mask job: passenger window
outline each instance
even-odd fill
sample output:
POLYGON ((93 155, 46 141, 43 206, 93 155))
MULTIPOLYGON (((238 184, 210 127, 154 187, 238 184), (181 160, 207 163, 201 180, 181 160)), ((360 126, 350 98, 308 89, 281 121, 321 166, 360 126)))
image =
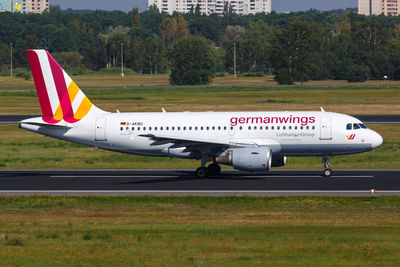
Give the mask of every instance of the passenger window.
POLYGON ((198 127, 196 125, 195 128, 196 132, 198 129, 198 127))
POLYGON ((283 130, 286 130, 286 126, 283 126, 283 130))
POLYGON ((312 129, 315 130, 315 126, 312 126, 312 129))
POLYGON ((134 131, 134 129, 136 128, 132 127, 132 131, 134 131))
POLYGON ((163 131, 163 127, 160 127, 160 130, 163 131))
POLYGON ((123 127, 120 127, 120 130, 123 131, 123 127))
POLYGON ((215 130, 215 126, 214 127, 213 125, 212 130, 215 130))
POLYGON ((260 126, 260 130, 264 129, 263 128, 263 126, 260 126))
POLYGON ((280 130, 280 126, 277 126, 277 130, 280 130))
POLYGON ((274 126, 271 126, 271 130, 274 130, 274 126))
POLYGON ((228 127, 224 126, 224 130, 227 130, 227 128, 228 127))
POLYGON ((166 127, 166 130, 169 130, 169 127, 166 127))
POLYGON ((268 130, 268 126, 267 127, 266 125, 265 130, 268 130))
POLYGON ((307 131, 309 128, 309 126, 306 126, 307 131))
POLYGON ((129 127, 126 127, 126 131, 130 130, 129 129, 129 127))
POLYGON ((240 126, 239 129, 242 130, 243 128, 244 127, 240 126))
POLYGON ((209 130, 209 126, 208 127, 207 125, 206 130, 209 130))
POLYGON ((186 130, 186 127, 183 127, 183 130, 186 130))
POLYGON ((348 130, 352 130, 352 125, 350 122, 348 125, 347 123, 346 129, 348 130))
POLYGON ((353 126, 354 130, 360 129, 360 126, 356 123, 354 123, 353 126))
POLYGON ((254 126, 254 130, 257 130, 257 126, 254 126))
POLYGON ((233 130, 235 128, 232 126, 231 125, 230 130, 233 130))
POLYGON ((299 127, 295 126, 295 130, 299 129, 297 128, 299 127))
POLYGON ((156 127, 154 129, 156 132, 158 128, 156 127))
POLYGON ((367 129, 367 126, 364 124, 360 124, 360 127, 363 129, 367 129))
POLYGON ((221 128, 222 127, 218 126, 218 130, 221 130, 221 128))
POLYGON ((248 130, 251 130, 251 126, 248 126, 248 130))
POLYGON ((300 128, 302 131, 304 127, 302 126, 300 128))
POLYGON ((204 129, 203 126, 199 129, 203 130, 204 129))
POLYGON ((138 127, 137 130, 140 131, 140 127, 138 127))
POLYGON ((290 131, 292 128, 292 126, 287 127, 289 128, 290 131))
POLYGON ((180 127, 177 127, 178 132, 180 129, 180 127))
POLYGON ((146 127, 143 127, 144 132, 146 129, 146 127))
POLYGON ((149 127, 149 131, 153 130, 152 129, 152 127, 149 127))

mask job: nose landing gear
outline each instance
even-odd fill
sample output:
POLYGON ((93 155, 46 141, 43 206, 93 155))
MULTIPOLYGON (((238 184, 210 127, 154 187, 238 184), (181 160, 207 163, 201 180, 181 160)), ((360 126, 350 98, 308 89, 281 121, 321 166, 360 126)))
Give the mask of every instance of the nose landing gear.
POLYGON ((330 163, 328 157, 329 156, 323 156, 324 168, 323 176, 326 177, 330 177, 332 175, 332 171, 329 167, 330 163))

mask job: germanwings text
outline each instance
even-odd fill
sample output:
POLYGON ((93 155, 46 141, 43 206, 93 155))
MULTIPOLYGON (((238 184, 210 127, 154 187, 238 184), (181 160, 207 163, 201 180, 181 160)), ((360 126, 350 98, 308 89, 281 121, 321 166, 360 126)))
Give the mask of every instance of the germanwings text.
POLYGON ((278 123, 282 124, 295 123, 299 123, 303 126, 307 126, 306 125, 315 123, 315 117, 295 117, 291 115, 287 117, 232 117, 230 120, 231 126, 235 126, 239 124, 265 124, 278 123))

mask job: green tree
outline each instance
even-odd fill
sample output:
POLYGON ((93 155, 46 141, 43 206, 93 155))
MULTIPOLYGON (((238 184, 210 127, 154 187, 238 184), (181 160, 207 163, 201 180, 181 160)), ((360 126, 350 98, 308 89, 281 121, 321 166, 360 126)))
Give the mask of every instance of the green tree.
POLYGON ((144 69, 146 73, 155 74, 156 74, 165 70, 166 63, 164 54, 165 54, 163 43, 161 39, 157 36, 153 37, 150 37, 144 40, 145 45, 144 46, 144 69))
POLYGON ((36 49, 40 48, 39 45, 39 41, 37 37, 33 35, 27 35, 23 38, 18 39, 15 45, 15 51, 13 56, 14 62, 14 66, 17 67, 21 67, 28 68, 29 63, 28 62, 27 53, 26 55, 26 50, 31 49, 36 49))
POLYGON ((52 54, 52 55, 59 64, 64 68, 76 68, 80 67, 80 55, 77 51, 74 51, 70 52, 57 52, 52 54))
POLYGON ((370 77, 373 79, 383 79, 383 76, 388 74, 389 70, 387 68, 389 64, 389 59, 384 52, 387 45, 389 34, 378 21, 374 20, 369 20, 371 21, 359 22, 354 23, 352 29, 352 41, 354 46, 353 55, 353 59, 356 64, 367 66, 371 72, 370 77))
POLYGON ((84 55, 84 61, 89 68, 92 69, 98 70, 102 68, 106 67, 107 61, 107 51, 106 46, 107 46, 106 42, 103 38, 97 37, 93 43, 88 45, 85 50, 84 55))
POLYGON ((187 27, 187 23, 181 13, 177 12, 173 18, 168 18, 164 19, 160 26, 160 30, 162 37, 163 43, 164 41, 165 46, 168 46, 176 40, 176 39, 185 37, 189 35, 189 32, 187 27))
POLYGON ((140 25, 140 20, 139 9, 137 8, 133 8, 131 16, 131 22, 132 28, 135 28, 140 27, 141 23, 140 25))
POLYGON ((7 45, 1 42, 0 43, 0 71, 3 71, 9 68, 10 64, 10 47, 7 45))
POLYGON ((193 85, 206 84, 210 83, 215 74, 217 55, 215 46, 208 40, 202 37, 197 36, 195 37, 189 37, 178 40, 171 49, 171 66, 170 83, 176 85, 193 85))
POLYGON ((305 82, 311 78, 313 72, 317 71, 318 65, 316 62, 316 56, 321 48, 321 29, 317 25, 308 23, 308 22, 298 20, 292 23, 291 23, 288 29, 276 30, 272 45, 271 60, 276 73, 276 80, 282 84, 291 84, 295 81, 305 82))

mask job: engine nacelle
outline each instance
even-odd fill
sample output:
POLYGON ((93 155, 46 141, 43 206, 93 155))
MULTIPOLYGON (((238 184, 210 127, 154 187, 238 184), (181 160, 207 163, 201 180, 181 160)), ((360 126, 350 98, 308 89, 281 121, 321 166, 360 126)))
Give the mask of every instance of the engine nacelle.
POLYGON ((272 167, 282 167, 286 165, 286 160, 287 160, 286 156, 274 155, 272 158, 271 168, 272 167))
POLYGON ((232 166, 236 169, 243 171, 257 172, 266 171, 270 170, 272 162, 272 158, 271 149, 267 147, 256 147, 254 148, 237 148, 225 151, 222 155, 216 158, 216 162, 218 163, 232 166))

